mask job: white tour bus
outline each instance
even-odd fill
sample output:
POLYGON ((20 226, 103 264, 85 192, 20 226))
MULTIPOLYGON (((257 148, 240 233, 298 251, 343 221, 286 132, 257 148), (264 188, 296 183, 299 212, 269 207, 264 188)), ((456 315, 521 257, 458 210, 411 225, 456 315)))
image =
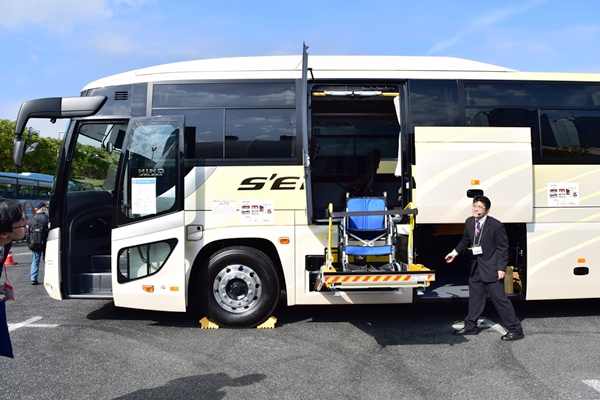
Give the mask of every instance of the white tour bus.
POLYGON ((47 247, 44 286, 52 298, 113 298, 116 306, 181 312, 197 306, 210 321, 223 326, 256 326, 268 320, 280 299, 289 305, 405 303, 467 298, 468 253, 461 256, 462 261, 447 265, 443 258, 459 242, 473 196, 484 194, 492 200, 491 214, 504 223, 510 241, 507 291, 512 299, 536 300, 600 297, 600 74, 529 73, 462 59, 438 57, 366 56, 309 56, 304 48, 303 55, 212 59, 162 65, 114 75, 88 84, 78 97, 36 99, 22 104, 16 123, 14 157, 19 166, 26 146, 23 133, 30 118, 70 118, 50 199, 51 228, 47 247))

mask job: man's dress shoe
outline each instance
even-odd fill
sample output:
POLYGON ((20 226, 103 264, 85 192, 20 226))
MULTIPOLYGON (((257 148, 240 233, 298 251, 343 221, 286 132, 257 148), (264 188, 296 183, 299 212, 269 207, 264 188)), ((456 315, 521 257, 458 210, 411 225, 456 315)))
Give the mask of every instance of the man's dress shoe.
POLYGON ((475 335, 479 334, 479 330, 478 329, 468 330, 464 328, 462 328, 462 329, 454 331, 454 334, 459 335, 475 335))
POLYGON ((522 333, 518 333, 510 332, 501 337, 502 342, 503 341, 513 341, 518 340, 524 338, 524 334, 522 333))

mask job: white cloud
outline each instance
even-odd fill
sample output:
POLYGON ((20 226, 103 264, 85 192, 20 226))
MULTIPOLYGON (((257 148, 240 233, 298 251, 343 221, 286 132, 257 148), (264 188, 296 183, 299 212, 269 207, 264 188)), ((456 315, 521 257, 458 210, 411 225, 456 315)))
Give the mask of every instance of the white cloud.
POLYGON ((487 34, 477 38, 476 44, 467 48, 461 46, 453 49, 454 55, 524 71, 539 72, 549 71, 560 72, 596 72, 600 71, 597 57, 600 40, 600 26, 588 25, 577 25, 572 27, 533 30, 528 27, 503 27, 499 26, 491 29, 487 34))
POLYGON ((113 15, 108 0, 88 0, 84 1, 76 0, 59 0, 55 1, 41 0, 18 1, 6 0, 2 0, 2 9, 3 17, 0 24, 10 29, 23 30, 39 29, 40 27, 47 30, 65 33, 71 31, 73 27, 84 22, 100 18, 109 18, 113 15))
POLYGON ((469 21, 463 29, 449 38, 436 44, 428 51, 428 55, 436 54, 443 50, 447 49, 456 45, 464 39, 468 37, 482 32, 499 23, 508 19, 513 16, 523 13, 542 4, 548 0, 535 0, 520 7, 513 7, 491 10, 485 14, 469 21))
POLYGON ((147 3, 155 2, 154 0, 35 0, 0 0, 0 6, 3 16, 0 22, 0 26, 15 30, 43 29, 61 33, 70 33, 78 26, 98 25, 104 20, 112 18, 115 14, 119 6, 124 5, 131 8, 135 8, 147 3))

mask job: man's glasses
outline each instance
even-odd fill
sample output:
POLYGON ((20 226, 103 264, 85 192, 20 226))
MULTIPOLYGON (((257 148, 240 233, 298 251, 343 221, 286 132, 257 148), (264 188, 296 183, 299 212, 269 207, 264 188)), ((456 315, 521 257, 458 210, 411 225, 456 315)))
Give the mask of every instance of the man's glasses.
POLYGON ((28 226, 28 221, 26 217, 24 215, 20 221, 19 219, 18 223, 20 223, 20 225, 14 226, 12 226, 13 231, 15 229, 23 228, 28 226))

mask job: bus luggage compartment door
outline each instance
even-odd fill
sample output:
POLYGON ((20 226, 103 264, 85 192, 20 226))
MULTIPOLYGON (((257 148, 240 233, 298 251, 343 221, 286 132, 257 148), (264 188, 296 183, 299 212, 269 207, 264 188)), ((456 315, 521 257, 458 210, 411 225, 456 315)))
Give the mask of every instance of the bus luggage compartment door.
POLYGON ((415 127, 415 164, 413 174, 415 178, 415 187, 413 191, 413 199, 419 211, 418 223, 462 223, 470 213, 471 200, 467 197, 467 193, 475 194, 481 193, 491 199, 493 216, 505 223, 516 222, 531 222, 533 213, 532 155, 530 128, 486 127, 415 127))

